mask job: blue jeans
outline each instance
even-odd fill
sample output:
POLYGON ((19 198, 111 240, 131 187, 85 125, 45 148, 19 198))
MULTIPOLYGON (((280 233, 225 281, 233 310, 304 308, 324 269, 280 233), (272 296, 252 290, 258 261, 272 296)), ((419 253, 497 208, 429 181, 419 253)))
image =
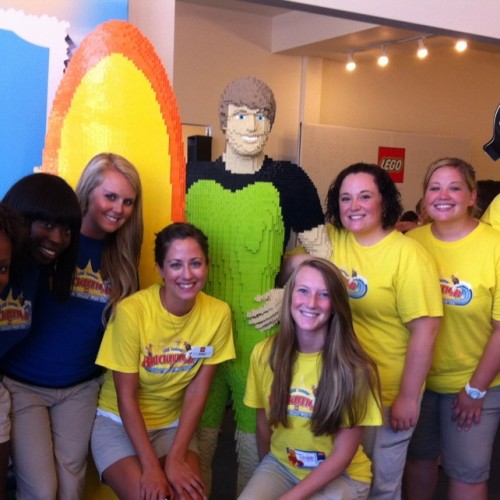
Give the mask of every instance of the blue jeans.
MULTIPOLYGON (((272 454, 267 454, 259 465, 241 494, 238 500, 276 500, 300 482, 300 479, 295 476, 290 470, 279 462, 272 454)), ((309 498, 313 500, 366 500, 369 490, 369 483, 353 480, 348 474, 343 473, 309 498)))

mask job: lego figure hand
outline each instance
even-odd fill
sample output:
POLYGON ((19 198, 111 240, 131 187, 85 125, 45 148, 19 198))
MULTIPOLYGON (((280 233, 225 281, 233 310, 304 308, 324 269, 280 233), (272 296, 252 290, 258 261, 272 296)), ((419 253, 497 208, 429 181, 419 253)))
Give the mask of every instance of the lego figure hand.
POLYGON ((263 332, 270 329, 279 322, 284 291, 284 288, 270 289, 267 293, 254 297, 255 302, 265 302, 262 306, 252 310, 247 313, 247 318, 249 319, 249 323, 258 329, 263 332))

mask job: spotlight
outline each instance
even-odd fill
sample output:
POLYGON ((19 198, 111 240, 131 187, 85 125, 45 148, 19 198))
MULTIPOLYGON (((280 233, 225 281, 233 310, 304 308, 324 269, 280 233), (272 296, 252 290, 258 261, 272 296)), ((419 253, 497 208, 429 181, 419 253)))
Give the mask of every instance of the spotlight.
POLYGON ((455 49, 459 52, 463 52, 467 49, 468 45, 466 40, 458 40, 455 45, 455 49))
POLYGON ((377 61, 377 64, 382 67, 386 67, 389 62, 389 59, 386 53, 386 48, 384 45, 382 48, 382 53, 379 57, 377 61))
POLYGON ((418 40, 418 45, 417 56, 419 59, 423 59, 427 57, 428 53, 428 51, 426 47, 425 48, 424 39, 422 38, 418 40))
POLYGON ((346 70, 351 72, 355 70, 356 66, 356 64, 353 58, 353 57, 352 53, 348 55, 348 59, 346 65, 346 70))

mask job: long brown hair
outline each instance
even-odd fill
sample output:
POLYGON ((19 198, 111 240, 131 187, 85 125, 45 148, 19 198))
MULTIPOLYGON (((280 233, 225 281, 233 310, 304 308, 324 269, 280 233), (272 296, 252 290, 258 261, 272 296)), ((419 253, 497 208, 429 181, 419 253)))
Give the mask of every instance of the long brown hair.
POLYGON ((101 265, 101 274, 104 279, 111 279, 111 293, 110 300, 105 309, 105 316, 109 311, 113 315, 118 302, 139 289, 138 268, 143 237, 142 190, 139 174, 133 165, 125 158, 119 155, 111 153, 101 153, 92 158, 83 171, 81 175, 75 190, 78 197, 83 215, 87 213, 89 206, 90 196, 93 190, 102 183, 106 172, 112 170, 120 172, 130 183, 134 189, 136 196, 130 219, 117 231, 106 236, 101 265))
POLYGON ((311 258, 298 265, 293 272, 286 285, 281 314, 280 331, 268 341, 272 342, 269 360, 274 376, 271 388, 271 406, 269 418, 270 425, 282 424, 287 427, 287 408, 294 364, 297 358, 298 346, 295 330, 295 323, 291 315, 291 302, 297 274, 303 267, 310 267, 320 272, 332 301, 332 312, 321 358, 322 362, 321 373, 311 420, 311 430, 315 436, 335 433, 342 426, 355 427, 366 414, 369 395, 373 394, 380 403, 380 385, 378 373, 375 363, 366 354, 355 335, 347 291, 340 271, 331 262, 317 258, 311 258))

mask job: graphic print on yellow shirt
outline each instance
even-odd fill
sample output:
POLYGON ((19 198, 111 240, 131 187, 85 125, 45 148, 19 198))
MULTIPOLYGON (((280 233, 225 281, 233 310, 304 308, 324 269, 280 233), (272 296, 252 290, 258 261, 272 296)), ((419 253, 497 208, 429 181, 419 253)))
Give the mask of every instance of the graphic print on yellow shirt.
POLYGON ((200 358, 210 358, 213 352, 213 346, 192 347, 189 343, 181 339, 177 339, 173 345, 166 346, 162 346, 155 348, 152 343, 147 344, 144 349, 145 354, 141 364, 142 368, 151 373, 173 373, 177 372, 188 371, 197 363, 200 358))
POLYGON ((442 295, 443 295, 443 303, 449 305, 464 306, 470 303, 473 297, 473 292, 471 284, 461 280, 456 276, 452 275, 450 279, 442 278, 440 279, 442 295))
MULTIPOLYGON (((310 419, 314 408, 317 386, 311 384, 310 388, 298 387, 291 387, 289 397, 287 413, 289 416, 300 417, 306 419, 310 419)), ((301 469, 315 469, 326 457, 325 453, 321 451, 312 451, 287 447, 288 460, 291 466, 301 469)))
POLYGON ((348 292, 349 297, 352 299, 358 299, 363 297, 367 294, 368 290, 368 283, 367 279, 362 276, 358 275, 357 271, 353 269, 350 276, 344 269, 340 269, 348 292))

